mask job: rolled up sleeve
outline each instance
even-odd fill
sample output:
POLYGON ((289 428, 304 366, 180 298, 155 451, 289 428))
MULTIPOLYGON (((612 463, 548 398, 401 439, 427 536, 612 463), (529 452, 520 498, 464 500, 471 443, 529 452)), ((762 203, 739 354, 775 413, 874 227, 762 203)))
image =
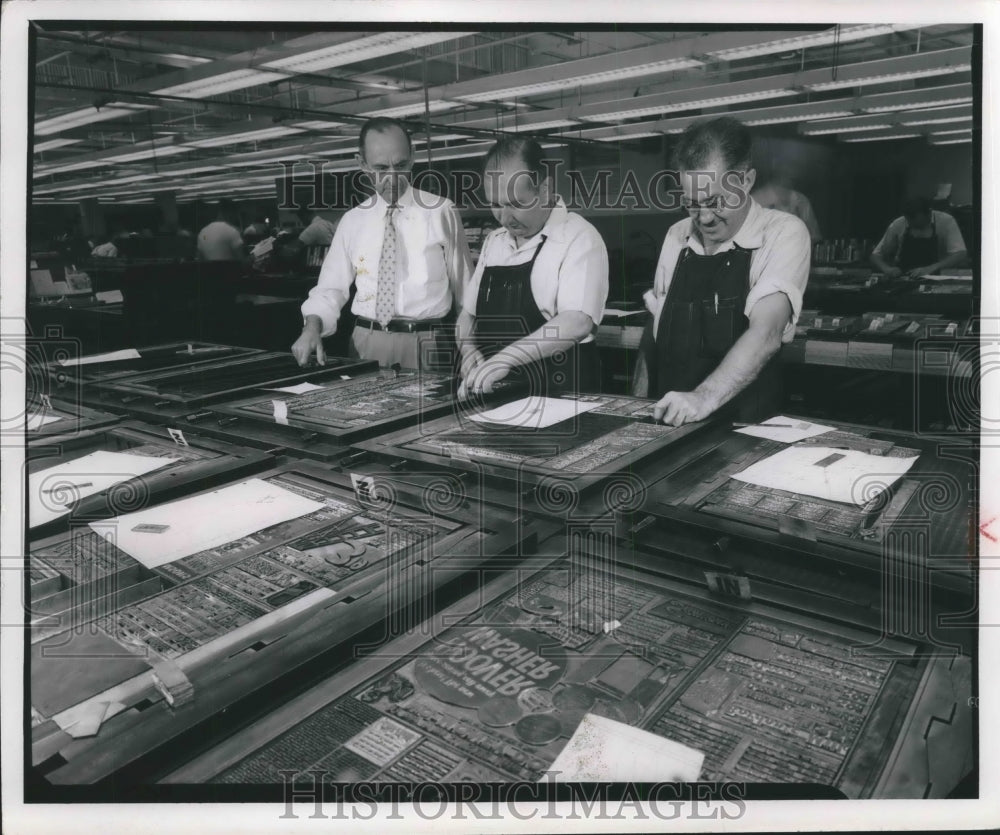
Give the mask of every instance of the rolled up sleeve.
POLYGON ((811 241, 807 227, 799 218, 785 214, 781 223, 773 225, 767 232, 763 245, 754 254, 751 266, 751 285, 743 312, 748 318, 755 304, 761 299, 775 293, 783 293, 791 303, 792 315, 782 334, 782 342, 790 342, 794 336, 796 323, 801 312, 804 292, 808 281, 810 263, 811 241))
POLYGON ((351 284, 355 278, 355 271, 348 249, 346 224, 342 222, 338 227, 321 268, 317 285, 310 290, 308 298, 302 303, 301 310, 302 316, 317 315, 322 322, 322 336, 326 337, 334 334, 341 310, 348 302, 351 284))
POLYGON ((966 246, 958 224, 954 217, 943 212, 940 217, 938 227, 940 230, 943 240, 945 254, 949 255, 966 250, 966 246))
POLYGON ((609 266, 607 249, 599 233, 592 227, 583 229, 571 243, 560 266, 556 299, 556 313, 579 311, 589 315, 596 325, 601 323, 609 291, 609 266))
POLYGON ((897 218, 888 226, 882 238, 874 248, 873 253, 888 261, 893 261, 897 258, 903 230, 905 227, 905 220, 902 218, 897 218))

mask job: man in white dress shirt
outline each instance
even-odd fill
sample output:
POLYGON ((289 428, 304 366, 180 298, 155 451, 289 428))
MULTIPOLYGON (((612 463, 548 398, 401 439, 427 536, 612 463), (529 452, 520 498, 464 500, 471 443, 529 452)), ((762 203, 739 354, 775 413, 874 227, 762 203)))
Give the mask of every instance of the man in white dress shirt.
POLYGON ((462 359, 462 385, 459 395, 485 393, 516 368, 524 375, 534 393, 597 392, 600 388, 600 367, 594 335, 602 317, 609 289, 607 249, 597 229, 577 213, 569 212, 554 186, 537 141, 521 137, 507 137, 499 141, 486 156, 484 189, 494 215, 503 226, 487 236, 473 277, 467 289, 457 329, 462 359))
POLYGON ((693 122, 681 135, 676 148, 682 204, 690 215, 668 229, 654 278, 654 288, 645 294, 646 305, 655 317, 640 346, 642 358, 633 394, 658 398, 653 419, 675 426, 701 420, 724 408, 740 420, 756 421, 771 414, 781 404, 781 374, 775 358, 782 344, 793 338, 809 273, 810 241, 807 226, 798 218, 785 212, 763 208, 748 195, 755 182, 749 130, 731 116, 693 122))
POLYGON ((461 302, 463 287, 471 272, 471 259, 462 223, 451 200, 412 188, 408 182, 412 164, 412 144, 403 126, 395 120, 375 117, 364 124, 360 135, 358 163, 373 183, 375 193, 342 217, 323 263, 317 283, 302 306, 303 332, 291 349, 299 364, 305 364, 313 354, 321 365, 325 360, 322 339, 335 333, 340 313, 348 299, 352 282, 358 289, 351 308, 357 320, 352 335, 352 352, 362 358, 377 360, 383 368, 396 364, 406 368, 451 364, 433 349, 435 334, 450 324, 454 307, 461 302))

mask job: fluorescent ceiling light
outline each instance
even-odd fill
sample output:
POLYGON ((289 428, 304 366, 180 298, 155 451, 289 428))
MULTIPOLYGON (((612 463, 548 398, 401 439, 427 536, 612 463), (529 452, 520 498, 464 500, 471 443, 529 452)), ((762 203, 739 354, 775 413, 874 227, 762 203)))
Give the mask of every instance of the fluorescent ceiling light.
POLYGON ((899 139, 916 138, 922 135, 914 132, 909 134, 898 134, 882 136, 842 137, 841 141, 850 143, 876 141, 885 141, 899 139))
POLYGON ((162 53, 162 57, 170 58, 176 61, 185 62, 194 65, 210 63, 213 59, 196 56, 185 55, 174 53, 162 53))
POLYGON ((346 123, 333 121, 314 120, 312 121, 295 122, 295 127, 302 129, 315 130, 324 130, 344 127, 346 123))
POLYGON ((682 102, 674 104, 666 104, 628 110, 619 110, 592 116, 580 116, 585 121, 616 121, 621 119, 653 115, 669 112, 697 109, 718 106, 734 103, 795 95, 795 91, 782 89, 749 92, 690 102, 682 102))
POLYGON ((807 117, 800 115, 778 116, 774 116, 757 119, 741 120, 746 126, 754 126, 801 122, 803 118, 816 119, 822 119, 846 117, 852 115, 850 111, 830 111, 826 113, 812 114, 807 117))
MULTIPOLYGON (((443 134, 441 135, 431 135, 431 141, 434 142, 456 140, 470 138, 463 134, 443 134)), ((419 145, 426 144, 427 138, 411 137, 411 141, 413 145, 419 145)))
POLYGON ((941 136, 963 134, 967 134, 971 135, 972 131, 972 127, 964 129, 949 130, 943 131, 936 131, 930 134, 933 139, 941 136))
POLYGON ((865 124, 853 126, 844 125, 824 128, 818 127, 815 128, 805 127, 800 131, 805 135, 812 136, 839 133, 859 132, 864 131, 890 129, 894 127, 893 123, 887 123, 865 124))
POLYGON ((290 161, 313 158, 315 154, 292 154, 288 155, 269 157, 265 159, 258 159, 247 161, 236 161, 227 163, 227 168, 240 167, 249 167, 284 161, 290 161))
POLYGON ((621 134, 606 136, 594 137, 597 141, 610 142, 621 141, 654 137, 662 137, 664 133, 657 131, 648 131, 631 134, 621 134))
POLYGON ((927 69, 884 74, 858 78, 851 78, 803 85, 805 88, 815 92, 833 90, 916 79, 967 71, 971 71, 971 64, 966 63, 927 69))
POLYGON ((201 148, 214 147, 265 140, 303 132, 300 128, 287 126, 277 126, 267 128, 195 140, 189 140, 186 144, 201 148))
MULTIPOLYGON (((651 62, 609 70, 576 76, 571 79, 556 79, 520 85, 499 90, 455 96, 465 101, 479 102, 510 99, 536 95, 567 89, 572 89, 666 72, 703 66, 704 62, 695 58, 668 58, 662 61, 651 62)), ((543 72, 544 68, 539 68, 538 72, 543 72)))
POLYGON ((34 154, 72 144, 78 143, 83 140, 77 139, 53 139, 35 145, 33 149, 34 154))
POLYGON ((384 32, 365 36, 349 41, 283 58, 263 62, 261 66, 301 73, 313 72, 381 57, 406 50, 419 48, 467 36, 475 33, 455 32, 384 32))
MULTIPOLYGON (((367 117, 403 118, 412 115, 420 114, 425 112, 424 102, 407 105, 387 108, 372 111, 360 114, 367 117)), ((463 103, 438 100, 428 102, 427 112, 439 112, 460 107, 463 103)))
POLYGON ((288 78, 287 74, 263 71, 252 68, 244 68, 170 86, 152 92, 157 95, 199 98, 220 94, 288 78))
POLYGON ((942 140, 932 140, 930 144, 937 145, 963 144, 973 142, 972 137, 965 138, 942 140))
POLYGON ((895 31, 919 28, 915 25, 862 24, 861 25, 832 27, 819 32, 771 41, 765 43, 708 52, 708 56, 714 59, 728 61, 787 52, 802 49, 828 45, 835 43, 842 43, 890 34, 895 31))
POLYGON ((155 109, 154 105, 149 105, 117 102, 113 102, 101 108, 88 107, 35 123, 34 132, 35 136, 42 136, 49 135, 84 125, 130 115, 137 111, 155 109))
POLYGON ((520 132, 539 130, 545 130, 557 128, 568 127, 580 124, 573 120, 562 119, 528 124, 519 124, 504 128, 505 131, 520 132))
POLYGON ((964 96, 936 101, 932 99, 912 102, 903 102, 881 106, 863 108, 864 112, 872 113, 887 112, 899 110, 918 109, 925 109, 936 104, 945 105, 953 105, 970 103, 974 100, 972 96, 964 96))
POLYGON ((928 118, 916 120, 901 120, 900 124, 908 126, 914 126, 943 124, 966 121, 972 121, 973 117, 970 113, 966 115, 957 115, 948 117, 932 118, 928 118))

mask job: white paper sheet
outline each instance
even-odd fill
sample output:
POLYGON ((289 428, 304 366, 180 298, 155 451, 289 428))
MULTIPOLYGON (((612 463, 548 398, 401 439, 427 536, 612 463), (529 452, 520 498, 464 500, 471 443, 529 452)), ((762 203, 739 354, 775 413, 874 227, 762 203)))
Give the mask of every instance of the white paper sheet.
POLYGON ((738 433, 786 443, 793 443, 828 432, 833 431, 834 427, 794 419, 783 416, 776 416, 761 423, 734 430, 738 433), (773 424, 777 426, 769 428, 773 424))
POLYGON ((735 479, 768 488, 796 492, 828 500, 862 506, 886 490, 911 468, 918 457, 896 458, 873 455, 859 451, 817 446, 788 447, 734 475, 735 479), (816 463, 837 456, 823 467, 816 463))
POLYGON ((219 490, 121 516, 92 526, 100 535, 108 534, 118 547, 150 569, 210 548, 225 544, 263 529, 320 510, 323 505, 260 479, 251 479, 219 490), (168 526, 159 532, 147 532, 134 529, 141 526, 168 526))
POLYGON ((113 290, 97 292, 95 295, 98 300, 107 303, 119 303, 124 301, 122 290, 113 290))
POLYGON ((38 413, 27 415, 26 424, 27 431, 34 431, 45 425, 65 419, 65 416, 52 414, 38 413))
POLYGON ((574 417, 579 414, 598 408, 602 403, 555 398, 530 397, 521 399, 481 413, 470 415, 470 419, 482 423, 495 423, 513 427, 539 429, 546 428, 557 423, 574 417))
POLYGON ((635 315, 646 314, 647 312, 644 308, 636 310, 629 311, 613 308, 606 308, 603 312, 604 317, 611 317, 622 318, 635 315))
POLYGON ((544 781, 552 775, 556 781, 567 782, 691 782, 699 779, 704 759, 703 753, 671 740, 608 718, 587 714, 583 718, 570 740, 547 771, 544 781))
POLYGON ((325 387, 307 382, 303 382, 294 386, 271 388, 264 389, 267 391, 274 391, 293 394, 303 394, 315 391, 321 390, 325 387))
POLYGON ((176 459, 102 450, 29 474, 29 520, 32 527, 57 519, 69 512, 69 505, 78 499, 96 494, 115 485, 156 470, 173 463, 176 459))
POLYGON ((122 350, 70 359, 62 359, 58 362, 63 366, 78 366, 106 362, 119 361, 133 359, 140 359, 142 355, 135 349, 122 349, 122 350))

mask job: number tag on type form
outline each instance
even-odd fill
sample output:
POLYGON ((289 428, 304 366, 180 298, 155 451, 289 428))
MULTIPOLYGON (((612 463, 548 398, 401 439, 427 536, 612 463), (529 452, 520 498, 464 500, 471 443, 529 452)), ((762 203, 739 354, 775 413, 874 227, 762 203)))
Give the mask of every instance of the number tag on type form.
POLYGON ((746 576, 729 573, 715 572, 704 572, 709 591, 722 595, 747 600, 752 599, 749 580, 746 576))
POLYGON ((176 444, 186 447, 190 446, 189 445, 185 438, 183 433, 181 430, 174 428, 167 428, 167 432, 176 444))

